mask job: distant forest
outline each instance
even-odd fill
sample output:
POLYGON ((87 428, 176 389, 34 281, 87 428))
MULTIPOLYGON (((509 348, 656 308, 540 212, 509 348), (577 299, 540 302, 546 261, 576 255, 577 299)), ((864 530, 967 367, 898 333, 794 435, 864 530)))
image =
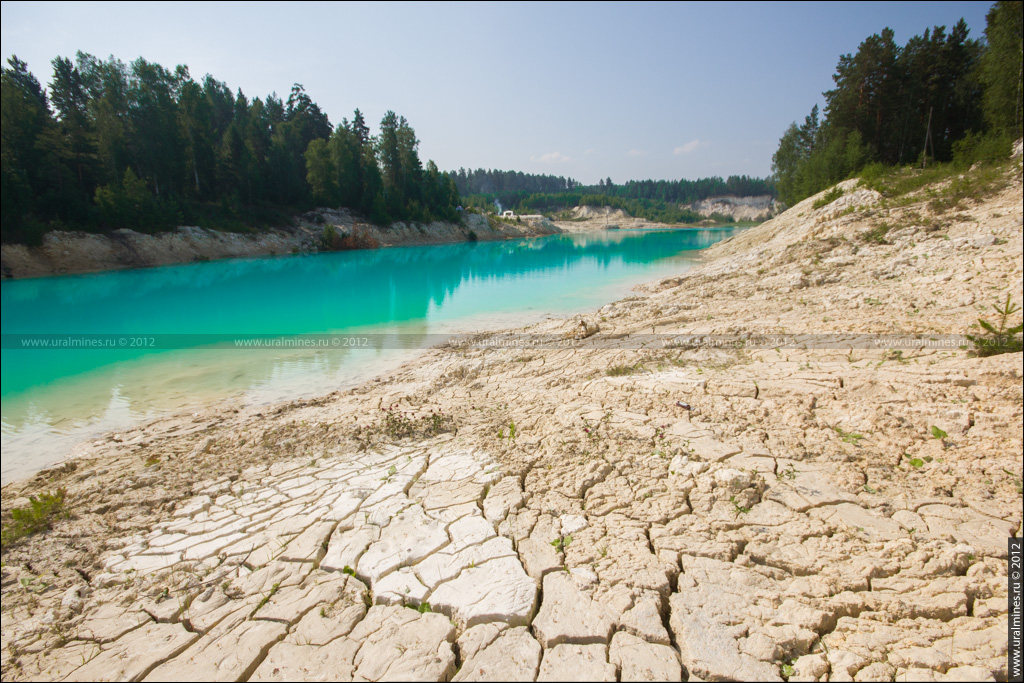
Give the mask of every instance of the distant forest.
POLYGON ((152 233, 183 224, 238 230, 289 222, 291 214, 318 205, 343 206, 359 211, 373 221, 455 219, 459 196, 453 180, 429 161, 424 169, 418 155, 418 139, 406 119, 388 111, 374 136, 359 111, 336 127, 298 83, 285 100, 273 95, 250 99, 209 75, 197 83, 184 65, 172 71, 140 58, 128 65, 112 57, 105 61, 79 51, 76 60, 54 59, 52 78, 46 91, 22 61, 12 56, 2 74, 2 241, 36 244, 48 229, 99 231, 124 228, 152 233))
POLYGON ((45 232, 56 229, 102 232, 124 228, 153 233, 188 224, 240 232, 289 223, 296 212, 319 206, 348 207, 374 222, 457 220, 459 204, 491 210, 496 204, 525 211, 555 211, 587 203, 608 204, 654 220, 689 223, 703 218, 680 205, 714 195, 774 193, 771 181, 738 176, 695 180, 612 182, 610 178, 588 187, 571 178, 483 170, 442 173, 433 162, 421 163, 415 132, 405 118, 387 111, 374 136, 360 110, 335 126, 300 84, 295 84, 285 100, 274 94, 251 98, 209 75, 197 81, 183 64, 172 70, 140 58, 128 64, 113 57, 104 60, 79 51, 74 61, 61 57, 52 62, 52 77, 45 88, 24 63, 13 55, 2 71, 2 143, 0 240, 37 245, 45 232))
POLYGON ((683 206, 713 196, 773 194, 790 205, 852 175, 871 175, 878 167, 949 162, 962 166, 1007 155, 1011 141, 1021 136, 1024 83, 1021 2, 996 2, 988 13, 984 40, 972 39, 962 19, 950 30, 938 25, 898 46, 889 28, 864 40, 855 54, 841 55, 834 76, 835 88, 824 93, 826 104, 786 130, 773 157, 773 177, 764 179, 737 176, 684 180, 634 180, 617 184, 608 178, 588 187, 571 178, 492 170, 441 172, 433 162, 421 163, 415 132, 406 119, 389 110, 373 135, 360 110, 336 126, 298 83, 284 100, 275 94, 251 99, 209 75, 197 82, 184 65, 171 70, 140 58, 130 64, 83 53, 52 61, 52 77, 46 88, 16 56, 2 69, 2 154, 0 160, 0 240, 36 244, 47 230, 60 229, 105 232, 119 227, 154 233, 183 224, 242 231, 289 223, 294 213, 318 206, 345 206, 380 224, 396 220, 458 219, 457 206, 556 212, 584 204, 607 204, 656 221, 693 222, 702 218, 683 206))
POLYGON ((948 33, 942 25, 925 31, 902 46, 895 43, 893 30, 887 28, 862 42, 856 54, 841 55, 833 78, 836 88, 823 93, 826 101, 823 119, 816 105, 801 125, 793 122, 781 139, 772 161, 780 200, 790 205, 852 175, 881 172, 877 167, 952 161, 967 168, 972 162, 1008 156, 1011 141, 1021 136, 1024 82, 1022 55, 1024 2, 996 2, 988 13, 984 41, 970 39, 968 28, 962 19, 948 33))
POLYGON ((607 205, 622 209, 633 215, 663 222, 691 223, 706 218, 681 206, 707 198, 726 195, 748 196, 755 195, 775 195, 773 180, 739 176, 702 178, 697 180, 632 180, 616 185, 611 178, 602 179, 595 185, 586 186, 573 179, 560 176, 525 174, 521 172, 477 169, 468 171, 460 169, 450 174, 467 205, 482 209, 493 208, 497 205, 524 213, 566 210, 581 205, 607 205))

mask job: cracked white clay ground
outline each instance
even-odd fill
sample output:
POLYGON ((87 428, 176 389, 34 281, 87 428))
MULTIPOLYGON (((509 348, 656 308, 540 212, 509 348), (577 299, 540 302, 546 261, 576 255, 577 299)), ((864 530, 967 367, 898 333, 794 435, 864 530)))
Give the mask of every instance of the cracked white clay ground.
MULTIPOLYGON (((808 199, 782 216, 712 248, 705 265, 588 316, 612 348, 602 350, 496 349, 434 350, 389 377, 353 391, 261 409, 218 408, 143 425, 87 444, 75 461, 3 490, 4 512, 26 504, 25 496, 65 487, 72 517, 3 551, 2 663, 4 680, 720 680, 1006 680, 1006 537, 1021 534, 1022 354, 975 358, 962 350, 637 350, 613 348, 638 333, 965 332, 1007 294, 1021 299, 1021 189, 1019 170, 1009 188, 932 226, 924 202, 886 210, 874 193, 856 189, 817 211, 808 199), (883 220, 895 225, 882 245, 861 238, 883 220)), ((545 322, 530 331, 572 333, 579 320, 545 322)))

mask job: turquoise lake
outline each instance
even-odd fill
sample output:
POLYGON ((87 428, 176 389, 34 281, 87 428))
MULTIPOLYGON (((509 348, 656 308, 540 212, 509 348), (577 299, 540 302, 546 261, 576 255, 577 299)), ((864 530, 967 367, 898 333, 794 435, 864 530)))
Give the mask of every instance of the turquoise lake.
MULTIPOLYGON (((157 268, 2 282, 2 334, 90 334, 131 336, 192 334, 287 335, 350 332, 399 334, 407 341, 428 334, 470 332, 519 326, 556 316, 591 310, 628 294, 632 285, 685 271, 698 259, 700 250, 738 231, 738 227, 692 230, 613 231, 500 242, 467 243, 198 263, 157 268)), ((323 394, 363 382, 415 355, 417 349, 381 345, 352 349, 15 349, 5 342, 2 365, 2 481, 18 479, 66 458, 75 442, 158 415, 225 400, 259 403, 323 394)))

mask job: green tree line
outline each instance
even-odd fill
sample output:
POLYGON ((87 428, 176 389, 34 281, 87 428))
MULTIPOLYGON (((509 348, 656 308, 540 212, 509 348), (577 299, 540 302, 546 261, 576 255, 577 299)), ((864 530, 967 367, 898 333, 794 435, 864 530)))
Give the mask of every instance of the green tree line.
POLYGON ((894 33, 889 27, 862 42, 856 54, 841 55, 833 79, 836 88, 823 93, 826 103, 822 119, 816 105, 801 125, 793 122, 782 137, 772 162, 780 200, 790 205, 854 174, 869 164, 892 166, 933 161, 946 162, 958 155, 966 159, 1008 154, 1010 141, 1021 136, 1022 94, 1022 2, 996 2, 987 13, 986 41, 970 40, 967 24, 961 19, 950 31, 940 25, 910 39, 903 47, 894 42, 894 33))
POLYGON ((708 198, 726 195, 747 196, 776 194, 772 180, 745 176, 715 177, 692 180, 632 180, 616 185, 611 178, 602 179, 595 185, 585 186, 570 178, 505 171, 473 171, 466 173, 461 169, 453 175, 466 204, 480 209, 511 208, 523 213, 560 211, 583 205, 605 205, 620 208, 632 215, 659 222, 686 223, 703 220, 703 216, 687 209, 682 205, 708 198))
POLYGON ((486 170, 481 168, 474 170, 460 169, 452 174, 461 195, 516 193, 557 193, 565 191, 572 191, 580 184, 572 178, 541 174, 525 174, 520 171, 503 171, 495 169, 486 170))
POLYGON ((601 181, 595 186, 582 188, 587 191, 625 199, 654 200, 669 203, 685 204, 708 198, 729 195, 743 196, 774 195, 776 191, 771 180, 735 175, 724 179, 717 176, 692 180, 631 180, 621 184, 614 184, 610 178, 601 181))
POLYGON ((50 229, 98 231, 126 228, 152 233, 186 223, 239 230, 285 221, 296 211, 316 205, 343 206, 363 213, 375 221, 454 219, 458 196, 453 179, 430 162, 424 167, 418 155, 418 139, 406 119, 390 111, 383 117, 378 134, 372 136, 360 110, 336 127, 300 84, 294 85, 285 101, 274 94, 252 100, 209 75, 197 82, 184 65, 171 70, 140 58, 129 65, 113 57, 103 60, 79 51, 74 61, 61 57, 52 61, 53 76, 46 90, 18 57, 11 57, 2 72, 2 207, 2 240, 35 244, 50 229))

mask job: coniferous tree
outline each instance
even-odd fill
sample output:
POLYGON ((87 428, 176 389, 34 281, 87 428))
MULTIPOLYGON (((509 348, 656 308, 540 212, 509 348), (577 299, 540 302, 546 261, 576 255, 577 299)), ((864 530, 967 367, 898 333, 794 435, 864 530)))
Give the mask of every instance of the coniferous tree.
POLYGON ((95 186, 95 161, 94 134, 88 112, 88 97, 81 73, 67 58, 57 58, 52 62, 54 75, 49 88, 51 99, 57 111, 57 117, 68 148, 69 158, 77 183, 78 192, 76 198, 87 200, 95 186))
MULTIPOLYGON (((949 31, 939 25, 911 38, 904 47, 894 43, 892 30, 886 29, 862 42, 856 54, 841 55, 833 78, 837 87, 825 93, 826 103, 824 119, 817 125, 815 109, 802 126, 792 125, 786 131, 772 160, 780 198, 789 205, 855 173, 867 163, 902 164, 933 158, 939 161, 952 160, 957 143, 985 129, 981 103, 990 101, 992 88, 985 80, 985 65, 995 63, 983 44, 969 38, 969 29, 962 19, 949 31)), ((1007 52, 1017 58, 1004 60, 1004 72, 1020 71, 1020 39, 1014 40, 1010 29, 1007 52)), ((1008 3, 1008 9, 1020 15, 1019 3, 1008 3)), ((998 13, 999 5, 990 12, 990 25, 998 13)), ((1006 77, 991 79, 1009 83, 1006 77)))
POLYGON ((168 228, 181 219, 183 210, 202 224, 206 214, 234 225, 257 218, 265 205, 305 210, 312 203, 349 207, 382 224, 397 219, 455 218, 459 196, 453 180, 430 163, 425 171, 418 155, 418 140, 408 120, 389 111, 380 136, 373 137, 360 110, 336 129, 300 84, 295 84, 285 102, 275 95, 250 99, 209 75, 197 83, 184 65, 171 71, 140 58, 128 65, 112 57, 104 60, 79 52, 74 62, 62 57, 53 61, 52 102, 25 63, 13 58, 3 73, 3 240, 35 241, 48 226, 95 229, 130 227, 145 231, 168 228))
POLYGON ((1024 47, 1024 3, 1001 0, 993 5, 987 15, 986 37, 989 47, 980 60, 980 79, 984 86, 983 106, 985 118, 992 129, 1002 134, 1017 138, 1022 136, 1022 118, 1024 114, 1024 47))

